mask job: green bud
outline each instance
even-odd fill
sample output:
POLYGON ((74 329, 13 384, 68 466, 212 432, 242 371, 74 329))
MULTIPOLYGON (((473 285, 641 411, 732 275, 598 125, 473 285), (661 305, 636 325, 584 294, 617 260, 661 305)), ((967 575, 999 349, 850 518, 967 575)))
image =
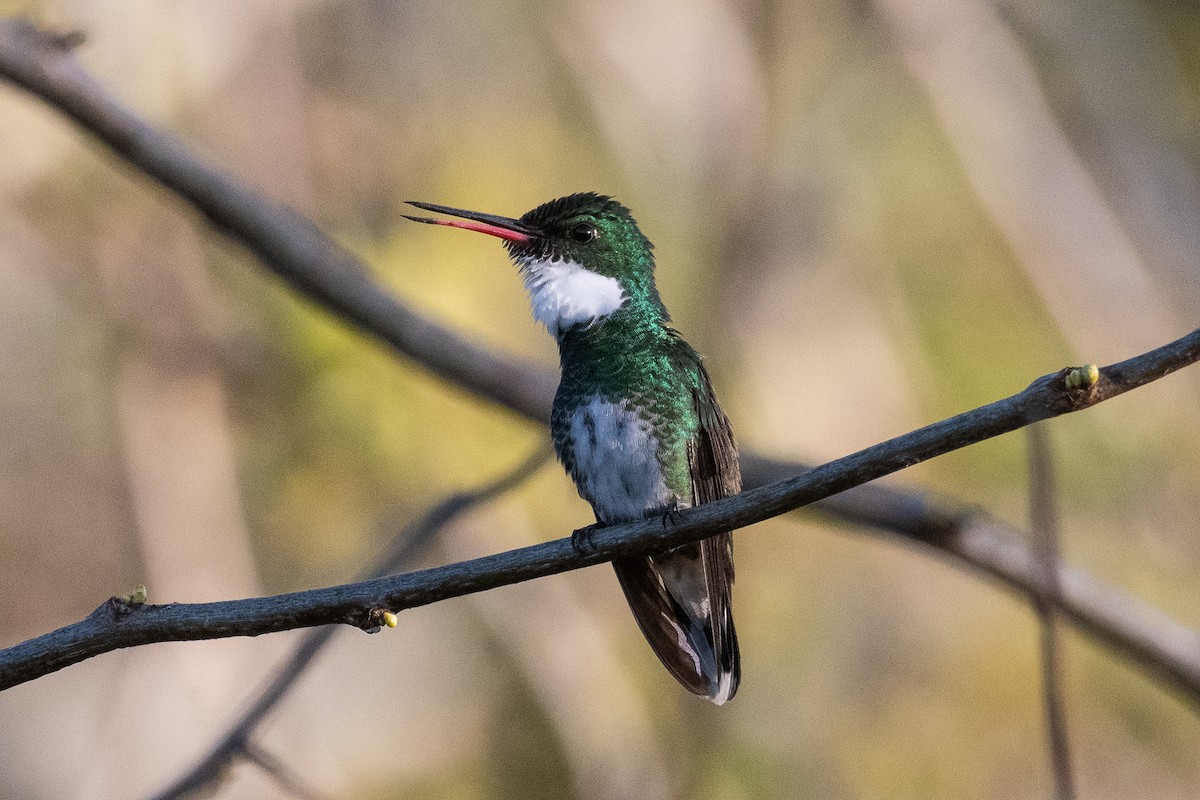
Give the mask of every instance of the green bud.
POLYGON ((1094 364, 1087 364, 1087 365, 1070 370, 1066 376, 1065 380, 1065 384, 1068 389, 1079 389, 1090 388, 1098 382, 1099 376, 1099 368, 1094 364))

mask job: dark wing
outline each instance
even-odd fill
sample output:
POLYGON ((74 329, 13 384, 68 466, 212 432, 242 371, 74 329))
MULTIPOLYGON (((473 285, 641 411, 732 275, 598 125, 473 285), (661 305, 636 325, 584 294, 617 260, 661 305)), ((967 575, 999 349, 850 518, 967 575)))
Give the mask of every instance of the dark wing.
MULTIPOLYGON (((680 546, 664 553, 616 560, 613 564, 625 594, 641 630, 668 671, 690 691, 722 704, 735 694, 740 677, 740 659, 730 605, 731 589, 734 576, 731 535, 726 532, 697 543, 680 546)), ((696 431, 686 444, 688 465, 692 480, 692 505, 701 504, 737 493, 740 489, 740 470, 736 445, 728 420, 716 401, 707 375, 695 355, 689 353, 696 361, 698 381, 691 391, 698 422, 696 431)))
POLYGON ((701 364, 699 372, 700 382, 692 391, 699 421, 698 430, 689 447, 689 462, 693 483, 693 501, 697 505, 731 496, 741 491, 741 477, 738 450, 728 418, 718 404, 707 373, 701 364))
MULTIPOLYGON (((736 494, 742 489, 738 451, 729 420, 718 404, 706 371, 700 366, 700 383, 694 391, 699 423, 697 434, 689 445, 688 456, 693 488, 693 504, 700 505, 736 494)), ((729 676, 730 688, 726 699, 732 697, 740 679, 740 658, 731 609, 731 592, 735 574, 732 549, 732 534, 724 531, 699 543, 709 597, 713 649, 721 672, 729 676)))

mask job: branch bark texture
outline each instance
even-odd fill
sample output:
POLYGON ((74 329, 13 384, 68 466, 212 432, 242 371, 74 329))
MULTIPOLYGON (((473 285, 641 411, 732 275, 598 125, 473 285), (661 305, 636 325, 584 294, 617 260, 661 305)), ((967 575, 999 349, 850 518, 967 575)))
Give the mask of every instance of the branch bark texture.
MULTIPOLYGON (((0 651, 0 691, 111 650, 161 641, 196 640, 260 634, 339 622, 370 630, 379 629, 383 611, 397 611, 596 564, 618 557, 661 549, 704 538, 719 531, 745 527, 936 456, 1059 415, 1088 408, 1200 360, 1200 329, 1181 339, 1137 357, 1100 370, 1098 382, 1088 388, 1068 389, 1065 380, 1069 369, 1038 378, 1023 392, 840 458, 795 477, 742 492, 736 496, 683 511, 675 524, 664 525, 658 518, 598 530, 591 538, 594 551, 584 554, 574 550, 570 537, 455 564, 352 584, 266 597, 198 604, 132 605, 116 599, 104 603, 83 621, 0 651)), ((1185 658, 1173 665, 1174 678, 1192 697, 1200 701, 1200 636, 1192 634, 1185 658)), ((1029 579, 1036 586, 1037 574, 1031 567, 1029 579)))
MULTIPOLYGON (((69 51, 81 40, 13 19, 0 21, 0 77, 46 102, 110 148, 118 158, 158 182, 260 258, 273 272, 316 302, 452 383, 538 423, 546 421, 555 378, 551 370, 484 348, 416 314, 373 283, 364 265, 296 212, 251 191, 190 151, 182 142, 139 119, 79 65, 69 51)), ((584 559, 559 542, 400 578, 269 598, 194 605, 130 606, 111 600, 79 623, 0 652, 0 687, 16 684, 106 650, 160 640, 256 634, 334 621, 372 627, 377 609, 407 607, 596 562, 629 549, 660 546, 667 534, 625 526, 595 536, 601 553, 584 559)), ((1014 418, 1010 400, 982 408, 966 427, 944 428, 962 417, 915 432, 912 452, 896 451, 896 439, 790 480, 764 485, 807 468, 743 453, 743 472, 747 486, 762 486, 724 503, 695 510, 668 533, 676 539, 701 538, 701 531, 753 522, 853 486, 850 491, 819 501, 820 510, 851 523, 887 530, 932 547, 1028 596, 1039 589, 1035 560, 1017 531, 976 511, 956 510, 921 494, 890 487, 857 485, 942 452, 1018 427, 1033 418, 1014 418), (728 515, 730 522, 709 522, 713 514, 728 515)), ((1077 626, 1193 698, 1200 698, 1200 644, 1195 633, 1129 594, 1078 571, 1063 570, 1062 613, 1077 626)), ((1034 419, 1042 419, 1110 397, 1195 360, 1196 333, 1157 352, 1104 370, 1100 383, 1087 393, 1054 392, 1049 375, 1017 398, 1042 385, 1034 419)))
MULTIPOLYGON (((252 738, 256 730, 294 685, 340 628, 332 626, 322 626, 309 631, 275 672, 264 688, 204 757, 190 769, 154 796, 154 800, 175 800, 211 790, 227 773, 229 767, 236 759, 249 757, 265 769, 261 756, 270 754, 254 744, 252 738)), ((466 512, 514 488, 528 478, 551 457, 548 449, 531 457, 507 474, 477 489, 452 495, 431 508, 421 517, 393 536, 386 550, 368 570, 366 577, 382 577, 403 568, 420 555, 444 528, 466 512)))

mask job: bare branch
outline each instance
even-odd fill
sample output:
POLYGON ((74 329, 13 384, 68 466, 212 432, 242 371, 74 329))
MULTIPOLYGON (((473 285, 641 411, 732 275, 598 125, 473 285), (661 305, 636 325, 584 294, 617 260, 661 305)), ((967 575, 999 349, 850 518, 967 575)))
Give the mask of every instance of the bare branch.
POLYGON ((394 299, 370 279, 367 267, 294 210, 249 189, 188 150, 180 140, 161 132, 129 111, 59 43, 61 38, 20 19, 0 20, 0 76, 44 100, 112 149, 120 158, 156 180, 202 213, 220 230, 243 243, 284 281, 348 322, 383 341, 436 374, 476 394, 539 422, 547 420, 556 379, 551 371, 522 360, 494 353, 424 318, 394 299))
MULTIPOLYGON (((155 796, 155 800, 175 800, 204 791, 219 781, 238 756, 248 757, 252 734, 295 683, 340 628, 323 625, 308 632, 247 709, 215 744, 207 755, 160 793, 155 796)), ((367 578, 381 577, 397 571, 413 561, 444 527, 469 510, 514 488, 529 477, 549 459, 549 450, 541 450, 495 481, 473 490, 452 495, 431 508, 419 519, 407 525, 391 538, 387 548, 365 574, 367 578)))
MULTIPOLYGON (((536 422, 546 420, 555 377, 551 371, 512 356, 501 356, 426 321, 370 283, 364 266, 295 212, 255 194, 192 154, 181 142, 138 119, 90 76, 62 47, 62 38, 19 20, 0 20, 0 76, 57 108, 110 147, 117 156, 167 187, 233 237, 243 242, 276 273, 312 298, 446 379, 536 422)), ((850 492, 820 502, 818 508, 850 522, 889 530, 937 549, 1027 595, 1034 591, 1036 576, 1033 556, 1012 528, 974 511, 950 509, 919 494, 881 486, 859 486, 850 492)), ((1195 633, 1135 597, 1078 571, 1063 571, 1063 612, 1076 626, 1194 699, 1200 694, 1200 646, 1195 633)), ((806 465, 782 463, 743 453, 743 472, 749 487, 801 472, 806 465)), ((111 618, 118 610, 104 606, 95 613, 111 618)))
POLYGON ((1071 764, 1070 745, 1063 694, 1061 649, 1056 621, 1061 590, 1058 573, 1060 560, 1059 527, 1056 497, 1057 491, 1054 468, 1048 436, 1040 424, 1026 427, 1030 468, 1030 516, 1035 549, 1038 560, 1040 589, 1031 597, 1039 619, 1041 638, 1041 668, 1051 769, 1055 787, 1054 800, 1074 800, 1076 795, 1071 764))
MULTIPOLYGON (((834 513, 835 518, 873 529, 883 530, 923 545, 1025 597, 1033 597, 1039 584, 1037 557, 1025 543, 1024 531, 991 517, 981 509, 956 505, 951 501, 883 485, 867 484, 837 494, 810 506, 814 510, 834 513)), ((1064 588, 1058 600, 1061 614, 1082 633, 1107 646, 1171 690, 1181 691, 1193 702, 1200 698, 1194 687, 1200 685, 1200 635, 1131 593, 1096 578, 1086 572, 1062 567, 1059 576, 1064 588)), ((797 471, 795 465, 761 458, 744 459, 744 474, 754 474, 753 486, 791 476, 797 471)))
POLYGON ((263 748, 253 744, 247 744, 244 751, 244 757, 268 774, 284 791, 301 800, 329 800, 329 796, 320 792, 305 782, 280 759, 272 753, 263 748))
MULTIPOLYGON (((744 491, 737 496, 682 511, 676 523, 665 527, 658 518, 600 529, 591 536, 594 552, 579 554, 567 538, 436 568, 347 585, 260 598, 197 604, 134 605, 115 599, 104 603, 83 621, 0 651, 0 690, 25 682, 107 651, 159 641, 197 640, 259 634, 332 623, 350 624, 368 630, 378 629, 384 612, 401 610, 608 561, 617 557, 663 549, 756 523, 923 461, 1048 418, 1088 408, 1200 360, 1199 329, 1177 341, 1098 371, 1096 383, 1085 388, 1067 388, 1065 378, 1078 370, 1065 370, 1039 378, 1022 392, 833 461, 791 479, 744 491)), ((1200 700, 1200 636, 1193 634, 1189 656, 1170 665, 1184 691, 1200 700)))

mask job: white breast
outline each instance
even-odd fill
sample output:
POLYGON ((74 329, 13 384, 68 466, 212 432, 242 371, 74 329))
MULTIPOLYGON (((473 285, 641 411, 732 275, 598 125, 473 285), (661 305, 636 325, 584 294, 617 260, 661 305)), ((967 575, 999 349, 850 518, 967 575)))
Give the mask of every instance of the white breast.
POLYGON ((667 488, 657 456, 658 443, 649 424, 638 417, 627 402, 611 403, 597 396, 579 407, 571 417, 569 432, 575 464, 574 474, 580 494, 593 505, 601 522, 614 523, 642 519, 650 513, 664 513, 673 506, 678 498, 667 488))
POLYGON ((576 324, 591 322, 608 316, 621 307, 627 299, 617 279, 593 272, 572 261, 531 260, 523 265, 524 282, 530 296, 534 317, 554 335, 576 324))

